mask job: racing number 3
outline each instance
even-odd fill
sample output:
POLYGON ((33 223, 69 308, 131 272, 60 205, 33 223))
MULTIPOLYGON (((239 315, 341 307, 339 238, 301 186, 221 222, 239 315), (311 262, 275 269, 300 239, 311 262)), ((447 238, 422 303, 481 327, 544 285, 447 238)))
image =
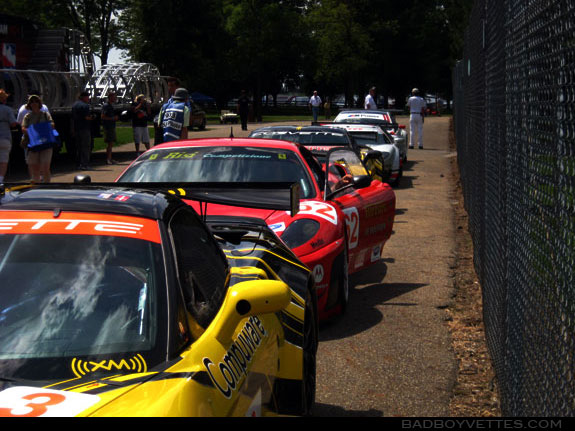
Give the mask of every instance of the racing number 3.
POLYGON ((32 410, 23 414, 17 414, 13 413, 15 409, 7 408, 0 408, 0 417, 37 417, 41 416, 47 412, 49 406, 60 404, 67 399, 64 395, 55 393, 37 393, 23 396, 22 399, 32 401, 22 406, 32 410))

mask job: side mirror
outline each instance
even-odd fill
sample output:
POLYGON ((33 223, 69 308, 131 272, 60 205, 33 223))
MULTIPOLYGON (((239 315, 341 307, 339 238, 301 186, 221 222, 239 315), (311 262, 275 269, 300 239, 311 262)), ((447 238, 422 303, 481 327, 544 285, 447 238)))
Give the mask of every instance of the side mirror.
POLYGON ((226 297, 218 314, 214 320, 215 326, 208 329, 208 331, 212 331, 215 338, 222 343, 226 343, 230 341, 237 327, 243 319, 252 316, 278 312, 285 308, 289 305, 291 298, 290 290, 287 284, 283 282, 274 280, 252 280, 239 283, 229 288, 226 297))
POLYGON ((359 175, 361 176, 356 176, 353 178, 353 182, 354 186, 356 189, 369 187, 371 185, 372 181, 372 177, 368 175, 359 175))

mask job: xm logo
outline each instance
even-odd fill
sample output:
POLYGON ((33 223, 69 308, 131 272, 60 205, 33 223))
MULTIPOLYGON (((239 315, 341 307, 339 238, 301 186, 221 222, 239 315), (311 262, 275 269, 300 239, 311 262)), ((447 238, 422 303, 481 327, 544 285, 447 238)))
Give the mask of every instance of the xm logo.
POLYGON ((85 361, 74 358, 71 365, 72 370, 78 378, 97 372, 127 371, 129 372, 136 373, 147 372, 147 365, 143 357, 139 353, 133 357, 128 359, 122 359, 117 362, 114 360, 104 360, 95 362, 93 361, 85 361))

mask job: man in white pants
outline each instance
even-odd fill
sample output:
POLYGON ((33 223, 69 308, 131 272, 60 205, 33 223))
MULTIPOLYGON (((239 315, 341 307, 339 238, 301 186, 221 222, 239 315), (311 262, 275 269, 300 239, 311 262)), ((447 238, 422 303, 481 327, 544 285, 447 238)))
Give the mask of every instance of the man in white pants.
POLYGON ((418 148, 423 150, 423 129, 424 115, 426 107, 426 103, 424 99, 419 96, 419 90, 415 87, 412 91, 412 97, 410 97, 407 104, 410 110, 410 143, 409 148, 414 148, 416 140, 416 136, 417 134, 418 148))

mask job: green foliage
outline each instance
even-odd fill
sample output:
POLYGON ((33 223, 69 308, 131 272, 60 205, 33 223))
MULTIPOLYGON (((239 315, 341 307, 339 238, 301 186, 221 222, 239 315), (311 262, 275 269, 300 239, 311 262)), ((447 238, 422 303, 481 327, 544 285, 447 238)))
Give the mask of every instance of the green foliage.
POLYGON ((190 91, 200 91, 215 97, 221 107, 244 88, 252 94, 257 110, 263 94, 277 95, 285 84, 291 89, 297 88, 307 94, 316 89, 325 97, 345 92, 349 99, 355 94, 363 96, 369 87, 376 85, 379 94, 393 96, 400 104, 413 86, 449 97, 451 93, 451 69, 462 53, 463 35, 474 0, 303 0, 42 0, 1 0, 0 12, 30 18, 47 27, 72 27, 83 31, 104 63, 111 46, 127 51, 132 61, 154 63, 164 75, 178 76, 190 91))

